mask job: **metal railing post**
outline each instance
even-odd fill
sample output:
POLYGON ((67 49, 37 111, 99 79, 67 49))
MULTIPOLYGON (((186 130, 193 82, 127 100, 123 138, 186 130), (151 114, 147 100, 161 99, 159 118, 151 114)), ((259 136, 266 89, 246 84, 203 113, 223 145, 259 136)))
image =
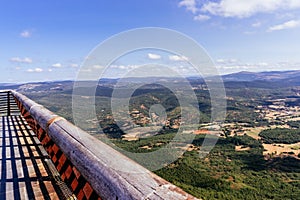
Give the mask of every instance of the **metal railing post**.
POLYGON ((10 93, 8 90, 7 95, 7 115, 10 116, 11 115, 10 104, 10 93))

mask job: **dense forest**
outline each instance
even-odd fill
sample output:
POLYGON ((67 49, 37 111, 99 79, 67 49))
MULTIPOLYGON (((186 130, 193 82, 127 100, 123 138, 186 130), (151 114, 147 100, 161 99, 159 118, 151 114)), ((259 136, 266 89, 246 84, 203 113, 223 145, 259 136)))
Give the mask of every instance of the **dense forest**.
MULTIPOLYGON (((186 152, 183 157, 166 167, 162 169, 155 171, 155 173, 177 185, 192 194, 200 198, 207 199, 250 199, 298 199, 300 195, 300 160, 292 158, 275 159, 270 161, 264 160, 262 143, 246 135, 220 139, 210 154, 204 159, 200 159, 198 151, 196 150, 186 152), (235 152, 235 145, 241 145, 245 148, 250 146, 250 150, 235 152)), ((175 133, 169 133, 167 132, 148 139, 142 139, 132 142, 128 142, 121 140, 114 141, 116 145, 131 152, 142 152, 153 151, 161 147, 162 144, 166 144, 173 138, 175 133), (143 146, 153 147, 150 151, 143 148, 143 146)), ((193 143, 196 147, 200 147, 204 139, 203 134, 196 137, 193 143)))
POLYGON ((276 143, 292 144, 295 143, 300 142, 300 129, 291 129, 281 128, 278 128, 274 129, 270 129, 262 131, 259 135, 263 140, 264 142, 269 144, 276 143))

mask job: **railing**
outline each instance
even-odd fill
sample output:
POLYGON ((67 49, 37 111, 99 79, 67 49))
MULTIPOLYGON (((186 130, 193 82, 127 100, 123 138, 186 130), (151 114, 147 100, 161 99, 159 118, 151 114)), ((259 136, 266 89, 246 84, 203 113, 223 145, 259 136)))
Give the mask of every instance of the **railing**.
POLYGON ((19 115, 20 113, 16 103, 14 100, 14 97, 12 96, 10 91, 0 91, 0 116, 2 116, 19 115))
MULTIPOLYGON (((62 180, 67 184, 78 199, 173 199, 197 199, 182 190, 146 169, 107 145, 88 134, 64 119, 56 115, 45 108, 19 93, 14 91, 8 91, 3 95, 7 95, 7 106, 2 109, 7 108, 7 114, 10 114, 16 110, 11 107, 13 97, 22 115, 35 133, 43 145, 61 176, 62 180), (123 170, 118 170, 112 166, 122 166, 123 170)), ((0 96, 0 102, 4 99, 2 92, 0 96)))

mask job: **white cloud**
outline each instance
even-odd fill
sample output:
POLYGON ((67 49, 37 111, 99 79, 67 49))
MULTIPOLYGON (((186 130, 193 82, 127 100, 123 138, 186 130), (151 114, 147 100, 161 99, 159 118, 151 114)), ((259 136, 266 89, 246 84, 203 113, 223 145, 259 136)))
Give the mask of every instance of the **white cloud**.
POLYGON ((14 57, 9 60, 12 62, 21 63, 25 63, 29 64, 33 62, 32 59, 27 57, 23 58, 18 57, 14 57))
POLYGON ((295 28, 299 26, 300 26, 300 20, 292 20, 285 22, 285 23, 273 26, 268 29, 268 31, 273 32, 271 31, 275 31, 287 29, 295 28))
POLYGON ((56 63, 51 66, 57 68, 63 67, 62 66, 62 64, 60 63, 56 63))
POLYGON ((110 68, 124 70, 130 70, 135 69, 139 67, 138 65, 112 65, 108 67, 110 68))
POLYGON ((238 60, 233 58, 231 59, 229 59, 228 62, 230 63, 234 63, 238 62, 238 60))
POLYGON ((295 18, 297 16, 294 12, 290 12, 288 13, 277 13, 276 15, 276 19, 281 20, 286 20, 295 18))
POLYGON ((214 1, 210 1, 202 6, 201 9, 202 12, 211 13, 209 14, 225 17, 233 17, 244 18, 252 16, 258 13, 268 13, 273 12, 279 10, 290 10, 300 8, 300 1, 298 0, 222 0, 218 2, 214 1))
POLYGON ((96 69, 104 69, 104 66, 98 65, 94 65, 93 68, 96 69))
POLYGON ((255 27, 256 28, 261 26, 263 24, 260 22, 255 22, 257 23, 253 23, 252 26, 253 27, 255 27))
POLYGON ((196 16, 195 15, 194 20, 199 21, 205 21, 210 19, 211 17, 207 15, 200 14, 196 16))
POLYGON ((119 65, 120 66, 116 66, 116 68, 121 69, 129 69, 129 66, 119 65))
POLYGON ((268 62, 252 63, 244 63, 246 64, 241 63, 236 65, 230 65, 226 66, 222 65, 218 66, 218 69, 223 73, 227 73, 243 71, 273 71, 292 70, 299 70, 300 66, 300 63, 298 62, 293 62, 287 61, 285 62, 267 63, 268 62))
POLYGON ((256 71, 259 69, 263 69, 269 67, 269 64, 264 62, 256 63, 246 63, 242 62, 237 59, 233 58, 229 59, 220 59, 216 60, 217 68, 218 69, 219 69, 221 73, 227 73, 243 71, 256 71))
POLYGON ((276 64, 275 63, 275 67, 279 68, 280 70, 285 69, 299 70, 300 68, 300 63, 298 62, 284 61, 285 62, 280 62, 276 64))
MULTIPOLYGON (((199 20, 201 21, 208 20, 212 15, 217 16, 225 17, 244 18, 250 17, 257 14, 262 13, 269 13, 274 14, 279 12, 277 11, 292 11, 300 8, 300 0, 207 0, 203 1, 189 0, 181 0, 178 5, 180 7, 184 7, 195 15, 193 20, 199 20)), ((262 24, 258 23, 255 23, 251 26, 258 27, 262 24)))
POLYGON ((82 71, 91 72, 96 70, 105 69, 106 71, 113 70, 130 70, 135 69, 139 67, 139 65, 111 65, 107 67, 100 65, 93 65, 91 66, 90 66, 84 69, 79 69, 82 71))
POLYGON ((238 60, 234 58, 230 58, 232 59, 218 59, 215 61, 219 64, 225 64, 223 65, 228 64, 238 63, 238 60))
POLYGON ((223 74, 234 73, 232 72, 249 71, 275 71, 290 70, 299 70, 300 68, 300 63, 298 62, 285 61, 283 62, 276 62, 272 63, 266 62, 254 62, 252 63, 242 62, 238 60, 234 63, 230 63, 229 61, 233 59, 219 59, 220 63, 219 61, 216 66, 219 71, 223 74))
POLYGON ((183 56, 174 55, 170 55, 169 58, 171 61, 186 61, 189 59, 187 57, 183 56))
POLYGON ((148 56, 149 59, 156 60, 161 59, 161 56, 156 54, 149 53, 148 56))
POLYGON ((261 62, 257 64, 258 66, 263 67, 268 67, 269 65, 269 63, 265 62, 261 62))
MULTIPOLYGON (((223 73, 227 73, 243 71, 258 71, 260 69, 261 71, 268 70, 265 68, 264 70, 261 65, 260 67, 258 64, 242 63, 238 63, 240 64, 225 65, 221 65, 215 66, 223 73)), ((263 66, 266 67, 268 66, 263 66)))
POLYGON ((23 62, 28 63, 32 63, 32 59, 27 57, 26 56, 23 60, 23 62))
POLYGON ((31 73, 34 72, 40 73, 38 72, 43 72, 43 69, 39 68, 35 68, 33 69, 29 69, 26 71, 31 73))
POLYGON ((194 0, 183 0, 179 2, 178 6, 181 7, 186 7, 187 10, 190 11, 194 14, 198 11, 198 9, 196 5, 196 1, 194 0))
POLYGON ((79 65, 75 63, 73 63, 69 65, 71 66, 69 67, 75 68, 79 67, 79 65))
POLYGON ((26 38, 30 38, 32 35, 32 31, 28 30, 25 30, 21 32, 20 35, 21 37, 26 38))
POLYGON ((221 58, 216 60, 218 63, 237 63, 238 61, 238 60, 234 58, 226 59, 221 58))
POLYGON ((222 64, 220 63, 225 63, 227 61, 223 59, 217 59, 216 62, 222 64))
POLYGON ((83 72, 88 73, 92 72, 92 69, 81 69, 80 72, 83 72))

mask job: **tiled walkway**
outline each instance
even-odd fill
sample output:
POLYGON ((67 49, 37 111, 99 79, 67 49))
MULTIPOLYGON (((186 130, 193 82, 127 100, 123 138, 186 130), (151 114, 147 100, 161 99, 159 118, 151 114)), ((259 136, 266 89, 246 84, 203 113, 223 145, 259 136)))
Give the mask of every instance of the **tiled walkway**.
POLYGON ((47 154, 37 138, 25 121, 21 116, 16 115, 14 116, 4 116, 0 117, 0 175, 1 179, 0 194, 0 200, 23 199, 64 199, 64 196, 69 192, 59 176, 47 154))

